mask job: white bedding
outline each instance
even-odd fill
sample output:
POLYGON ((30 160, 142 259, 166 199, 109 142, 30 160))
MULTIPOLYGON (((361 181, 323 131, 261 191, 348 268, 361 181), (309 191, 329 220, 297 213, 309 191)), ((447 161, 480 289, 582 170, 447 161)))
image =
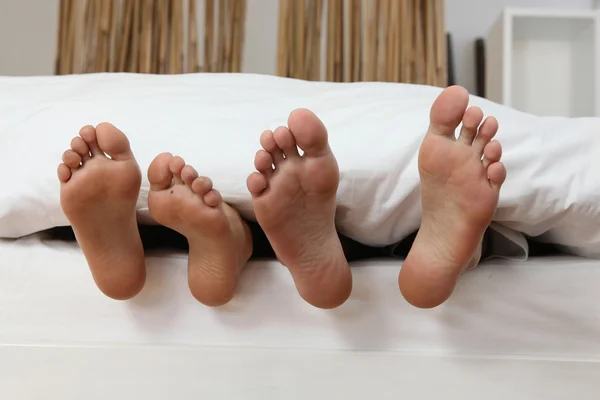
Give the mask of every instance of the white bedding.
POLYGON ((451 300, 440 308, 429 311, 415 310, 404 301, 398 290, 397 277, 401 263, 394 261, 372 261, 353 264, 355 286, 351 299, 338 310, 324 311, 313 308, 301 300, 286 269, 274 261, 252 261, 243 276, 239 294, 231 304, 219 309, 206 308, 194 300, 187 290, 186 255, 155 255, 148 258, 148 282, 142 293, 132 301, 118 302, 106 298, 95 287, 82 254, 76 244, 47 240, 34 236, 14 242, 0 241, 0 343, 83 345, 113 344, 126 345, 177 345, 260 348, 397 351, 434 355, 468 355, 600 361, 600 261, 563 257, 533 259, 526 262, 493 261, 464 276, 451 300))
POLYGON ((424 311, 411 308, 398 293, 396 278, 401 263, 393 261, 372 261, 354 264, 355 289, 349 302, 336 311, 315 310, 300 299, 285 268, 273 261, 252 261, 244 275, 239 295, 231 305, 213 310, 198 304, 186 290, 186 254, 149 256, 147 285, 139 297, 129 302, 115 302, 103 296, 94 285, 81 252, 75 244, 44 240, 38 235, 16 241, 0 241, 0 386, 3 398, 24 399, 50 398, 65 399, 147 399, 182 398, 238 399, 377 398, 461 399, 595 399, 600 389, 600 292, 596 289, 600 278, 600 262, 569 257, 533 259, 526 262, 496 261, 484 265, 464 277, 451 301, 436 310, 424 311))
MULTIPOLYGON (((245 187, 246 176, 253 170, 252 163, 260 131, 285 124, 289 112, 298 107, 312 108, 329 128, 331 145, 338 159, 341 174, 336 221, 339 230, 347 236, 369 245, 387 245, 400 240, 417 229, 420 222, 420 198, 417 165, 417 150, 428 125, 429 108, 442 89, 422 86, 375 83, 344 84, 307 82, 266 76, 238 74, 200 74, 169 76, 101 74, 91 75, 30 78, 0 78, 0 182, 11 182, 10 190, 0 192, 0 237, 16 237, 68 223, 59 206, 56 167, 62 153, 81 126, 109 120, 128 134, 142 169, 146 169, 153 157, 164 150, 180 154, 202 173, 210 176, 228 201, 247 217, 252 217, 251 199, 245 187)), ((471 103, 482 107, 487 114, 497 116, 501 126, 498 138, 503 142, 508 178, 501 192, 498 211, 494 219, 506 227, 501 233, 521 247, 522 257, 527 249, 517 231, 563 245, 574 254, 600 258, 600 119, 539 118, 472 96, 471 103)), ((138 205, 140 212, 147 215, 147 193, 149 185, 144 181, 138 205)))

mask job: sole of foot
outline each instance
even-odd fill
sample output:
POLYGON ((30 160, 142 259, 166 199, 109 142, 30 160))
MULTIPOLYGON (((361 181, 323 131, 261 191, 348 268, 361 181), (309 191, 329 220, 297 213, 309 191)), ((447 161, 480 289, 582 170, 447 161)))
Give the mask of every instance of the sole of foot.
POLYGON ((132 153, 128 139, 120 130, 108 123, 101 123, 97 127, 87 126, 81 129, 80 134, 71 141, 71 148, 64 152, 62 162, 58 168, 58 177, 61 183, 60 198, 63 211, 73 227, 77 240, 85 256, 96 284, 103 293, 114 299, 123 300, 132 298, 143 288, 146 274, 143 249, 137 225, 136 214, 136 205, 141 184, 141 175, 139 167, 132 153))
POLYGON ((502 149, 500 143, 492 140, 498 129, 498 121, 491 116, 482 123, 484 115, 481 109, 475 107, 467 109, 469 101, 468 91, 460 87, 455 86, 444 90, 432 106, 430 127, 421 145, 418 164, 420 174, 423 216, 421 226, 413 245, 404 263, 399 276, 399 287, 406 300, 418 308, 433 308, 445 302, 454 290, 457 281, 464 270, 472 267, 479 261, 482 238, 492 219, 498 203, 500 189, 506 178, 506 170, 501 161, 502 149), (462 122, 462 127, 459 137, 455 138, 455 131, 462 122))
POLYGON ((148 176, 151 186, 148 200, 150 214, 155 221, 178 232, 186 237, 189 243, 188 282, 192 295, 203 304, 214 307, 226 304, 234 297, 240 272, 252 253, 252 241, 249 228, 236 211, 222 201, 220 193, 214 188, 211 180, 206 177, 200 177, 194 168, 185 164, 183 159, 164 152, 157 156, 149 167, 148 176))
POLYGON ((260 142, 263 149, 258 151, 255 158, 256 172, 248 177, 247 186, 253 197, 253 204, 257 220, 270 242, 280 262, 289 269, 299 293, 304 300, 316 307, 326 309, 336 308, 347 300, 352 290, 352 280, 351 273, 335 228, 336 194, 339 182, 339 171, 337 162, 328 144, 328 134, 323 124, 315 114, 305 109, 299 109, 290 114, 287 127, 280 127, 274 131, 266 131, 261 135, 260 142), (298 147, 303 153, 299 154, 298 147))

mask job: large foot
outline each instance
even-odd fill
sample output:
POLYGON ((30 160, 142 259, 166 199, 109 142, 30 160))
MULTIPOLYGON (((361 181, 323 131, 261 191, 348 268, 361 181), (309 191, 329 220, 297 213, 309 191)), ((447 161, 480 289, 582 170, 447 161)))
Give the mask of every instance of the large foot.
POLYGON ((479 261, 481 243, 484 232, 488 228, 497 206, 500 188, 506 177, 506 169, 500 161, 502 150, 498 141, 491 141, 499 128, 495 117, 488 118, 482 125, 483 113, 478 107, 467 110, 469 99, 468 93, 461 87, 452 87, 445 90, 432 106, 430 127, 421 146, 419 156, 423 217, 419 232, 402 268, 399 278, 399 286, 406 300, 419 308, 430 308, 440 305, 450 296, 461 273, 479 261), (459 138, 455 139, 455 130, 462 121, 463 125, 459 138))
POLYGON ((336 194, 339 181, 339 172, 336 160, 328 145, 327 132, 321 121, 310 111, 302 109, 292 112, 288 121, 289 128, 281 127, 274 132, 267 131, 262 134, 260 141, 263 149, 256 153, 255 166, 259 170, 248 177, 247 186, 252 195, 257 221, 265 232, 280 262, 290 270, 300 295, 309 303, 320 308, 334 308, 344 303, 351 293, 352 283, 351 273, 335 228, 336 194), (304 152, 301 156, 298 151, 298 147, 304 152))
POLYGON ((208 306, 222 306, 234 297, 240 272, 252 253, 252 241, 249 229, 236 211, 222 201, 220 193, 213 188, 211 179, 199 176, 195 169, 188 165, 179 157, 174 157, 167 152, 156 157, 149 167, 148 176, 151 186, 148 200, 150 213, 155 221, 176 231, 185 236, 189 243, 188 280, 190 291, 197 300, 208 306))
POLYGON ((131 151, 129 142, 125 135, 111 124, 103 123, 96 127, 88 126, 81 129, 80 135, 72 140, 70 149, 63 154, 63 163, 58 166, 58 176, 61 183, 61 204, 63 211, 73 227, 78 242, 89 264, 94 280, 102 292, 112 298, 122 300, 135 296, 142 288, 145 282, 145 269, 143 249, 136 222, 136 204, 141 184, 141 174, 137 163, 131 151))

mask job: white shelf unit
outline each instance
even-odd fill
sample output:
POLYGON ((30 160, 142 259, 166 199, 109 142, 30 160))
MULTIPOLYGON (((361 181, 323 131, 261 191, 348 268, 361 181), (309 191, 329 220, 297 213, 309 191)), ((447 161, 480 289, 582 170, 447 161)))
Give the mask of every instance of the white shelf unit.
POLYGON ((583 117, 600 116, 600 12, 595 10, 571 10, 506 8, 489 33, 487 42, 486 85, 487 97, 491 100, 535 115, 550 116, 583 117))

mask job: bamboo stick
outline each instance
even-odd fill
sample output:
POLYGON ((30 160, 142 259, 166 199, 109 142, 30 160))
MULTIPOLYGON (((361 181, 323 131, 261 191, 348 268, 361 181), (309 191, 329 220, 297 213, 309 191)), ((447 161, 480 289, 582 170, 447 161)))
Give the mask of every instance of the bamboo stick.
POLYGON ((354 69, 354 37, 356 34, 354 23, 355 15, 355 8, 352 0, 351 0, 348 7, 348 11, 345 15, 346 27, 347 31, 345 34, 345 54, 346 58, 344 67, 344 82, 351 82, 354 72, 353 67, 354 69))
POLYGON ((92 21, 89 26, 90 30, 86 33, 90 36, 85 36, 82 45, 89 61, 86 64, 83 72, 88 73, 97 72, 98 69, 97 64, 101 63, 101 31, 103 0, 88 0, 88 5, 94 7, 92 21))
POLYGON ((389 20, 391 6, 390 2, 395 0, 380 0, 379 22, 378 33, 379 38, 378 43, 378 80, 384 82, 389 80, 388 75, 388 60, 391 55, 388 50, 389 34, 390 27, 389 20))
POLYGON ((169 73, 174 74, 178 74, 182 72, 183 52, 183 45, 182 41, 183 37, 182 10, 183 12, 182 4, 182 0, 170 0, 171 12, 170 38, 169 69, 169 73))
POLYGON ((305 74, 305 79, 316 81, 320 79, 320 62, 321 40, 322 10, 323 3, 322 0, 309 0, 308 9, 308 14, 306 30, 306 37, 305 62, 304 66, 305 74))
POLYGON ((98 24, 99 28, 96 46, 97 46, 97 58, 94 70, 96 72, 109 72, 110 48, 110 34, 112 11, 112 0, 101 0, 99 10, 98 24))
POLYGON ((86 34, 83 39, 83 45, 82 45, 86 55, 86 63, 83 72, 86 73, 99 72, 97 64, 101 64, 101 31, 103 0, 88 0, 88 9, 92 9, 91 14, 91 20, 86 22, 86 34))
POLYGON ((336 51, 335 64, 335 82, 344 82, 344 14, 344 8, 345 0, 336 0, 336 11, 336 40, 335 47, 336 51))
POLYGON ((324 7, 323 0, 316 0, 317 5, 316 6, 317 11, 315 21, 316 19, 315 34, 313 40, 313 45, 312 45, 314 57, 313 58, 312 76, 312 80, 318 81, 321 80, 321 55, 322 45, 323 17, 324 7))
POLYGON ((289 11, 289 35, 288 40, 290 49, 288 50, 289 64, 288 68, 289 70, 289 76, 293 78, 297 78, 298 76, 297 54, 298 42, 298 25, 297 0, 291 0, 289 11))
POLYGON ((132 15, 132 27, 130 43, 129 56, 129 64, 127 68, 127 72, 137 72, 139 64, 139 52, 140 30, 140 24, 141 4, 142 0, 129 0, 134 2, 134 7, 132 15))
POLYGON ((371 19, 373 14, 372 10, 373 4, 368 1, 363 3, 364 20, 361 27, 364 34, 362 39, 363 47, 363 51, 361 56, 362 72, 362 81, 369 81, 371 78, 370 74, 369 61, 371 57, 372 47, 372 37, 371 19))
POLYGON ((278 35, 277 65, 277 75, 284 77, 288 76, 289 70, 289 61, 288 57, 289 45, 289 39, 288 39, 290 30, 289 23, 290 23, 289 18, 290 14, 289 9, 291 0, 279 0, 278 35))
POLYGON ((399 38, 398 32, 401 28, 399 25, 399 14, 400 0, 391 0, 388 21, 389 33, 389 37, 387 45, 387 52, 388 52, 386 65, 387 71, 387 79, 392 82, 398 82, 399 80, 400 53, 397 47, 397 42, 399 38))
POLYGON ((241 73, 243 66, 243 57, 245 46, 246 28, 246 24, 248 4, 248 0, 239 0, 242 4, 241 9, 240 25, 238 30, 240 38, 239 41, 239 57, 238 55, 239 63, 237 68, 241 73))
POLYGON ((326 30, 327 28, 326 47, 326 81, 334 81, 335 51, 334 47, 335 45, 335 5, 334 0, 327 0, 327 23, 326 30))
POLYGON ((152 42, 151 46, 152 50, 151 61, 151 73, 156 75, 159 71, 160 58, 159 57, 160 47, 161 19, 161 0, 155 0, 153 10, 153 17, 152 42))
POLYGON ((306 79, 305 61, 306 41, 306 4, 305 0, 294 0, 296 6, 295 10, 295 14, 294 35, 295 33, 294 47, 295 53, 293 65, 295 69, 294 77, 300 79, 306 79))
POLYGON ((95 16, 96 29, 92 33, 92 43, 88 42, 84 45, 93 53, 95 53, 95 60, 88 72, 105 72, 104 63, 107 58, 105 55, 105 40, 108 36, 107 30, 110 22, 110 15, 106 19, 104 15, 106 6, 109 0, 95 0, 96 6, 96 18, 95 16), (106 26, 106 31, 104 22, 105 18, 108 24, 106 26))
POLYGON ((215 9, 214 0, 205 0, 205 10, 204 39, 204 58, 203 62, 204 68, 204 72, 213 72, 213 67, 212 60, 213 62, 214 44, 214 25, 215 9))
POLYGON ((151 73, 152 42, 153 19, 152 17, 153 5, 154 0, 142 0, 140 14, 141 14, 140 27, 139 51, 137 71, 141 73, 151 73))
POLYGON ((126 71, 126 67, 128 64, 128 58, 130 41, 132 28, 134 5, 132 0, 125 0, 122 5, 123 9, 123 22, 124 26, 123 31, 121 37, 119 48, 119 57, 117 69, 118 72, 122 72, 126 71))
POLYGON ((63 74, 71 74, 73 69, 74 49, 75 27, 75 23, 76 5, 74 1, 70 1, 70 5, 68 15, 67 17, 68 25, 65 41, 66 54, 63 61, 63 74))
POLYGON ((435 51, 435 45, 437 33, 437 25, 435 19, 434 4, 434 0, 427 0, 425 3, 426 27, 425 31, 426 33, 426 51, 427 67, 426 69, 427 73, 426 84, 431 85, 437 85, 437 67, 435 51))
POLYGON ((160 25, 159 54, 159 67, 158 74, 164 74, 168 73, 169 64, 168 61, 169 35, 169 31, 170 11, 169 0, 160 0, 160 9, 159 13, 160 25))
POLYGON ((367 25, 366 52, 364 61, 365 69, 365 80, 369 81, 373 81, 377 80, 378 32, 379 0, 372 0, 368 2, 367 9, 367 25))
POLYGON ((246 0, 235 0, 235 6, 234 31, 233 35, 232 58, 232 72, 241 72, 243 44, 245 27, 246 9, 246 0))
POLYGON ((217 68, 215 72, 223 72, 224 70, 225 59, 226 33, 226 14, 227 4, 228 0, 218 0, 219 7, 218 9, 219 31, 218 38, 216 68, 217 68))
POLYGON ((229 53, 228 64, 229 62, 229 68, 228 72, 235 72, 235 68, 234 66, 237 62, 236 52, 238 36, 239 14, 240 11, 239 8, 240 3, 239 0, 230 0, 230 20, 229 33, 230 37, 229 40, 230 44, 229 53))
POLYGON ((155 30, 154 17, 155 0, 145 0, 144 5, 144 9, 142 15, 142 33, 141 38, 140 61, 139 71, 143 73, 152 73, 153 41, 153 34, 155 30))
POLYGON ((177 4, 177 8, 176 19, 177 22, 176 27, 170 29, 176 29, 176 44, 177 66, 177 73, 180 74, 184 72, 184 60, 185 56, 184 41, 184 34, 183 11, 184 13, 183 4, 183 0, 172 0, 177 4))
POLYGON ((404 28, 402 42, 402 50, 403 54, 402 61, 402 82, 408 83, 413 82, 412 77, 412 73, 414 58, 413 43, 412 0, 403 0, 404 4, 402 12, 402 25, 404 28))
POLYGON ((79 19, 76 21, 78 33, 76 36, 76 44, 74 57, 78 59, 74 71, 76 73, 86 73, 94 71, 94 61, 96 57, 96 46, 94 45, 95 33, 99 29, 97 15, 99 14, 100 0, 89 0, 80 5, 84 8, 83 22, 79 19))
POLYGON ((415 35, 416 51, 415 74, 415 82, 419 84, 425 84, 425 53, 424 30, 423 8, 420 0, 414 0, 414 7, 415 35))
POLYGON ((352 23, 352 29, 354 33, 353 51, 352 66, 353 74, 352 81, 357 82, 362 80, 362 65, 361 61, 363 52, 362 47, 363 39, 362 35, 363 29, 362 6, 362 0, 352 0, 352 4, 354 19, 352 23))
POLYGON ((435 24, 437 32, 435 48, 436 46, 436 59, 437 85, 443 87, 447 86, 448 82, 447 69, 447 56, 446 33, 443 0, 434 0, 434 6, 435 24))
POLYGON ((198 37, 197 24, 197 9, 196 0, 188 0, 188 41, 187 70, 186 72, 190 73, 199 72, 198 42, 197 44, 198 37))
POLYGON ((333 68, 332 77, 332 81, 335 82, 339 81, 338 72, 339 63, 338 56, 338 45, 339 23, 338 0, 327 0, 332 3, 333 7, 332 22, 332 33, 333 37, 332 39, 333 61, 332 70, 333 68))
POLYGON ((56 75, 60 75, 62 70, 61 59, 64 55, 64 37, 66 33, 67 26, 64 22, 67 11, 67 0, 60 0, 59 5, 58 30, 57 28, 57 42, 55 52, 54 72, 56 75))
POLYGON ((305 31, 306 38, 304 52, 304 62, 302 67, 305 75, 305 79, 312 80, 313 72, 313 67, 314 51, 313 47, 314 41, 314 37, 316 33, 316 16, 317 12, 316 7, 316 0, 308 0, 307 7, 306 5, 307 10, 305 22, 306 22, 305 31))
POLYGON ((85 45, 86 23, 86 13, 88 5, 88 1, 84 0, 85 1, 74 1, 73 13, 71 17, 74 28, 73 35, 73 61, 71 73, 78 74, 85 72, 86 62, 87 57, 85 45))
POLYGON ((169 11, 170 9, 169 15, 170 21, 168 33, 169 37, 169 45, 168 68, 168 74, 177 74, 177 52, 176 43, 177 39, 176 35, 177 29, 176 27, 177 23, 177 0, 168 0, 169 11))
POLYGON ((226 0, 226 17, 225 44, 224 54, 223 71, 221 72, 231 72, 232 68, 232 52, 235 23, 235 0, 226 0))
POLYGON ((111 19, 109 39, 109 63, 108 72, 116 72, 118 67, 119 55, 119 51, 118 44, 120 41, 120 28, 123 22, 121 19, 121 9, 119 6, 119 0, 112 0, 111 3, 112 14, 111 19))
POLYGON ((72 55, 73 47, 72 38, 74 23, 72 18, 73 0, 64 0, 64 8, 62 16, 61 24, 64 24, 61 41, 60 72, 62 74, 70 73, 72 61, 72 55))

